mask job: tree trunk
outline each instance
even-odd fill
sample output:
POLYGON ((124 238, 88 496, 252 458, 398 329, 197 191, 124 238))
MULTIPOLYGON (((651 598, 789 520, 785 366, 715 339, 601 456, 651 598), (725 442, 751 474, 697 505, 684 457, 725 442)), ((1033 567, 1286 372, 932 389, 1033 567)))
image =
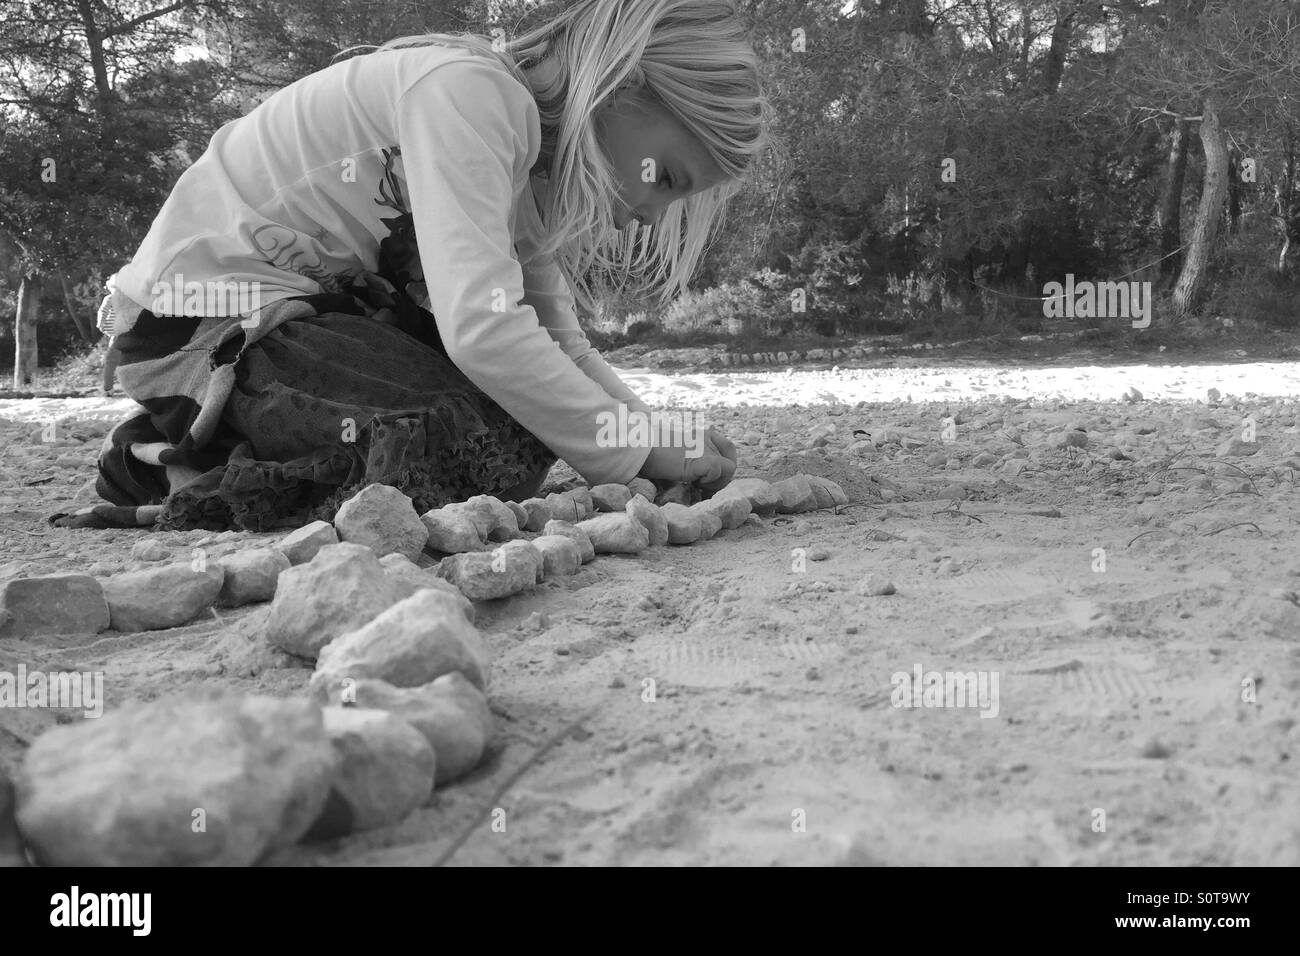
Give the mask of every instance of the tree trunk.
POLYGON ((1241 179, 1243 158, 1239 150, 1234 148, 1229 152, 1228 199, 1228 231, 1230 235, 1235 235, 1238 231, 1241 214, 1241 198, 1242 184, 1241 179))
POLYGON ((1274 213, 1281 235, 1282 243, 1276 263, 1276 272, 1285 277, 1290 271, 1290 256, 1300 235, 1300 200, 1297 196, 1295 140, 1293 127, 1288 125, 1284 141, 1284 152, 1286 159, 1282 183, 1275 185, 1274 213))
POLYGON ((1045 59, 1043 86, 1044 91, 1048 96, 1053 95, 1058 91, 1063 74, 1072 32, 1072 24, 1077 11, 1067 12, 1061 8, 1052 30, 1049 47, 1045 59))
POLYGON ((13 379, 13 388, 18 389, 33 383, 38 362, 38 350, 36 332, 42 282, 39 274, 31 273, 23 276, 20 282, 14 330, 15 346, 15 359, 13 379))
POLYGON ((1204 103, 1200 131, 1200 136, 1205 156, 1205 169, 1202 193, 1181 273, 1173 292, 1174 313, 1181 318, 1190 314, 1197 304, 1204 290, 1206 276, 1221 226, 1228 189, 1228 173, 1229 157, 1223 132, 1213 97, 1207 97, 1204 103))
POLYGON ((60 275, 59 282, 66 310, 83 339, 88 343, 92 344, 97 340, 98 336, 88 318, 73 299, 66 276, 60 275))
POLYGON ((1160 275, 1167 285, 1177 276, 1182 257, 1178 251, 1181 239, 1181 220, 1182 198, 1185 184, 1188 149, 1187 121, 1180 118, 1175 121, 1172 133, 1165 180, 1158 213, 1161 234, 1160 249, 1162 260, 1160 266, 1160 275))

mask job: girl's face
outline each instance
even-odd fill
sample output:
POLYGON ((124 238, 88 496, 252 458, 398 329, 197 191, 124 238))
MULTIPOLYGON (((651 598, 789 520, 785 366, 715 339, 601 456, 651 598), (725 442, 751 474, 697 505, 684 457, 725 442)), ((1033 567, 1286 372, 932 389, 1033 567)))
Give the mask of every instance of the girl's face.
POLYGON ((723 183, 726 177, 697 138, 666 109, 651 98, 633 94, 601 109, 596 117, 596 136, 612 164, 619 191, 615 205, 614 226, 622 231, 633 218, 654 225, 669 203, 723 183))

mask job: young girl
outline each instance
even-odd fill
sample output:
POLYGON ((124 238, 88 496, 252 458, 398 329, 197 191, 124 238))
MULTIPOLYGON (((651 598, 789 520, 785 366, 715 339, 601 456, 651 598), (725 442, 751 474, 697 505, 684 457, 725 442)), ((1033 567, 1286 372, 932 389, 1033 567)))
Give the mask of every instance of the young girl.
POLYGON ((576 322, 575 295, 591 303, 584 277, 592 268, 625 275, 666 300, 684 288, 728 200, 767 139, 755 60, 731 0, 580 0, 524 34, 495 45, 482 37, 435 35, 397 40, 297 81, 215 134, 203 156, 181 176, 131 263, 110 279, 99 327, 114 336, 121 385, 144 411, 113 430, 101 455, 97 491, 111 503, 54 519, 68 526, 242 527, 257 530, 331 517, 338 505, 368 483, 390 483, 412 497, 419 511, 483 492, 518 501, 535 494, 559 455, 592 484, 644 477, 720 489, 734 474, 735 447, 713 429, 700 444, 680 432, 645 442, 609 442, 607 422, 651 413, 592 348, 576 322))

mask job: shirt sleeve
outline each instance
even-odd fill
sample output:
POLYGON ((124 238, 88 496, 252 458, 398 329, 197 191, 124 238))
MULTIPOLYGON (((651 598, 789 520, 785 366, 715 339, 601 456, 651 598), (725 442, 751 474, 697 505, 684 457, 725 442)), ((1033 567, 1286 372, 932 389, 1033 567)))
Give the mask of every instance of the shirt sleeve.
POLYGON ((561 269, 549 258, 531 260, 523 265, 525 301, 534 307, 541 323, 551 337, 587 377, 599 384, 608 394, 627 403, 634 410, 649 411, 649 407, 640 398, 619 376, 590 343, 578 322, 574 297, 568 282, 561 269))
POLYGON ((513 203, 526 191, 531 142, 538 123, 531 94, 503 69, 485 61, 462 60, 435 69, 409 87, 396 104, 396 125, 429 303, 448 356, 473 383, 591 483, 626 482, 635 477, 651 450, 646 447, 600 447, 596 441, 605 414, 618 421, 622 402, 584 372, 541 325, 536 310, 524 302, 523 269, 514 254, 510 223, 513 203))

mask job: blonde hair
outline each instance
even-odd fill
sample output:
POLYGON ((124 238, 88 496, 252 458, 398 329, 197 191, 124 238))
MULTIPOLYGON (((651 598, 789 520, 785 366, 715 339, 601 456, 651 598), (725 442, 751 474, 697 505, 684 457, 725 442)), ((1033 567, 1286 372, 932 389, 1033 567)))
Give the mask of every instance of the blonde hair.
POLYGON ((537 254, 552 256, 568 278, 580 303, 591 312, 596 306, 588 275, 593 273, 620 294, 656 294, 662 306, 685 291, 712 238, 722 228, 727 202, 737 193, 755 158, 769 146, 770 108, 760 89, 757 60, 732 0, 561 0, 540 5, 523 19, 543 18, 541 23, 510 39, 493 40, 470 33, 421 35, 395 39, 379 47, 378 51, 430 44, 454 45, 498 60, 532 91, 538 106, 544 141, 538 165, 549 174, 543 214, 547 235, 537 254), (597 108, 623 94, 650 99, 663 106, 698 139, 727 178, 722 184, 668 204, 656 226, 620 231, 612 225, 617 177, 597 140, 593 120, 597 108), (558 66, 547 85, 535 89, 523 70, 550 59, 558 66))

